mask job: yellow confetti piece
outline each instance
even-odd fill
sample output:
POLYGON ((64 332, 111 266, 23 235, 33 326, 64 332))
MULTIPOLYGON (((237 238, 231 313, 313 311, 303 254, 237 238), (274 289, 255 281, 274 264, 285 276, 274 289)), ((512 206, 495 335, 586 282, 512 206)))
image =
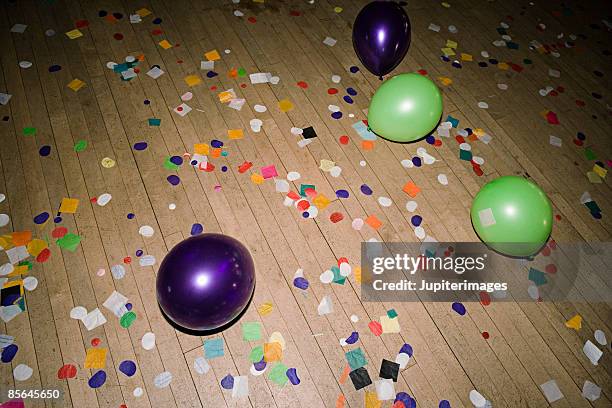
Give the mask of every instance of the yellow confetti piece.
POLYGON ((366 391, 365 394, 365 407, 368 408, 381 408, 382 404, 383 403, 379 400, 378 400, 376 392, 372 391, 366 391))
POLYGON ((592 170, 595 173, 600 177, 603 179, 604 178, 605 178, 607 174, 607 170, 604 168, 596 164, 595 164, 592 170))
POLYGON ((106 157, 101 160, 101 165, 105 168, 110 168, 114 167, 116 163, 113 159, 106 157))
POLYGON ((229 91, 219 92, 218 96, 221 103, 226 103, 231 101, 232 98, 233 100, 234 94, 231 92, 229 91))
POLYGON ((146 8, 142 8, 138 10, 137 9, 136 14, 143 18, 151 14, 152 14, 152 12, 146 8))
POLYGON ((329 160, 323 159, 322 159, 320 163, 320 169, 325 172, 329 172, 335 165, 335 162, 329 160))
POLYGON ((344 10, 343 9, 342 7, 338 7, 338 6, 334 8, 334 12, 336 13, 340 13, 344 10))
POLYGON ((257 173, 253 173, 251 176, 251 181, 256 184, 262 184, 264 181, 264 177, 257 173))
POLYGON ((320 210, 322 210, 327 207, 330 203, 331 202, 326 196, 322 194, 318 194, 313 200, 313 204, 320 210))
POLYGON ((204 155, 208 155, 209 153, 209 145, 207 144, 202 143, 198 144, 194 144, 194 154, 204 155))
POLYGON ((172 46, 167 40, 163 40, 158 43, 163 49, 167 49, 172 48, 172 46))
POLYGON ((446 43, 446 47, 454 49, 456 49, 458 45, 458 43, 452 40, 450 40, 448 39, 446 43))
POLYGON ((48 247, 47 243, 43 240, 39 239, 33 239, 33 240, 29 242, 27 246, 27 250, 30 255, 34 257, 37 257, 42 251, 48 247))
POLYGON ((264 343, 264 361, 267 362, 280 361, 282 358, 282 347, 280 343, 276 342, 270 343, 264 343))
POLYGON ((497 67, 502 70, 507 70, 509 69, 509 65, 507 63, 501 62, 497 64, 497 67))
POLYGON ((453 49, 447 47, 445 48, 441 48, 441 51, 447 56, 452 56, 456 55, 456 54, 453 49))
POLYGON ((290 101, 286 99, 284 99, 279 101, 278 105, 281 112, 286 112, 291 111, 294 107, 293 103, 290 101))
POLYGON ((18 276, 23 275, 30 273, 29 272, 28 265, 19 265, 14 267, 13 271, 4 277, 11 278, 18 276))
POLYGON ((461 59, 464 61, 473 61, 473 56, 471 54, 461 53, 461 59))
POLYGON ((78 29, 74 29, 65 33, 68 38, 71 39, 75 39, 83 36, 83 33, 78 29))
POLYGON ((446 77, 438 77, 438 80, 443 84, 441 85, 447 86, 451 85, 453 81, 450 78, 446 77))
POLYGON ((353 272, 355 279, 357 283, 361 284, 362 280, 362 275, 361 268, 359 267, 354 267, 352 272, 353 272))
POLYGON ((450 8, 451 6, 450 4, 446 2, 442 2, 441 5, 446 8, 450 8))
POLYGON ((77 199, 67 198, 63 198, 60 206, 59 211, 61 213, 75 213, 77 209, 79 204, 79 200, 77 199))
POLYGON ((273 310, 273 304, 270 302, 266 302, 264 303, 258 307, 258 312, 262 317, 270 314, 273 310))
POLYGON ((474 130, 473 128, 473 133, 479 138, 487 134, 486 133, 483 128, 475 128, 474 130))
POLYGON ((83 87, 85 86, 85 82, 75 78, 71 82, 67 84, 67 87, 71 89, 76 92, 77 91, 78 91, 83 87))
POLYGON ((230 129, 232 130, 228 130, 228 138, 232 140, 237 139, 242 139, 244 135, 244 131, 241 129, 230 129))
POLYGON ((88 368, 101 369, 105 367, 106 363, 106 357, 108 349, 104 348, 91 348, 87 350, 86 358, 84 364, 84 368, 88 368))
POLYGON ((203 81, 202 80, 198 75, 190 75, 186 77, 185 76, 184 80, 189 87, 194 86, 199 84, 203 81))
POLYGON ((216 49, 205 53, 204 55, 207 60, 210 61, 214 61, 219 60, 222 58, 216 49))
POLYGON ((401 329, 399 324, 399 320, 397 317, 393 318, 388 317, 390 316, 385 315, 380 317, 380 321, 383 331, 383 333, 399 333, 401 329))
POLYGON ((581 329, 582 325, 582 318, 581 316, 577 314, 565 323, 566 327, 576 330, 577 330, 581 329))

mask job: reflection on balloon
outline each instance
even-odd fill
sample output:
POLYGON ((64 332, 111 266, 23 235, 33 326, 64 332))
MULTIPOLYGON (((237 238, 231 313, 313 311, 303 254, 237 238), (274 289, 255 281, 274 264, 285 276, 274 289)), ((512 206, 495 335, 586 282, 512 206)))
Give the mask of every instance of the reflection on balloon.
POLYGON ((515 176, 504 176, 496 179, 483 186, 474 199, 471 208, 471 220, 477 234, 483 242, 493 249, 503 254, 518 257, 534 256, 547 241, 552 229, 552 205, 543 190, 533 182, 524 178, 515 176))
POLYGON ((412 73, 398 75, 385 81, 377 90, 371 100, 368 113, 368 123, 372 131, 378 135, 389 140, 400 142, 411 142, 426 136, 437 126, 442 114, 442 96, 437 86, 427 77, 412 73))
POLYGON ((409 48, 411 39, 409 18, 401 6, 397 2, 375 1, 365 6, 359 13, 354 23, 352 36, 354 49, 362 64, 371 72, 380 77, 389 73, 403 60, 409 48))
POLYGON ((253 260, 246 247, 234 238, 220 234, 201 234, 189 238, 176 245, 166 256, 160 266, 157 276, 157 300, 164 314, 177 325, 186 329, 199 331, 216 329, 231 322, 242 313, 248 305, 255 286, 255 272, 253 260))

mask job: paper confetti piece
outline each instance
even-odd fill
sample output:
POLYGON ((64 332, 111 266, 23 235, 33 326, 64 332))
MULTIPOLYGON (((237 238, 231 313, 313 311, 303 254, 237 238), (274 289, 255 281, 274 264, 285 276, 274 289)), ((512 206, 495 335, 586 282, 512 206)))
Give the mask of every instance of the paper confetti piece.
POLYGON ((71 89, 76 92, 78 91, 85 86, 85 82, 82 81, 76 78, 67 84, 67 87, 71 89))
POLYGON ((216 50, 212 50, 205 53, 204 56, 208 61, 216 61, 221 59, 221 57, 218 51, 215 49, 216 50))
POLYGON ((172 48, 172 44, 170 44, 167 40, 163 40, 158 43, 163 49, 167 49, 172 48))
POLYGON ((278 102, 278 105, 281 112, 287 112, 293 110, 294 106, 292 102, 287 99, 283 99, 278 102))
POLYGON ((109 349, 103 348, 88 348, 86 354, 85 362, 84 364, 84 368, 89 368, 100 369, 105 367, 106 363, 106 356, 109 349))
POLYGON ((190 87, 195 86, 201 83, 202 81, 202 79, 197 75, 189 75, 184 78, 185 83, 190 87))

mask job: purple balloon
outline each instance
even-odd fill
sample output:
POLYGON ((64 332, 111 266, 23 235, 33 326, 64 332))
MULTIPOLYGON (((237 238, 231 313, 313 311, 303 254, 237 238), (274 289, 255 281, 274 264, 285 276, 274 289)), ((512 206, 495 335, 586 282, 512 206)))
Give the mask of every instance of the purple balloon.
POLYGON ((371 72, 380 77, 389 73, 403 60, 409 48, 411 40, 411 27, 409 18, 404 10, 398 3, 390 1, 375 1, 368 4, 359 12, 354 23, 352 35, 355 52, 364 66, 371 72))
POLYGON ((236 239, 222 234, 206 233, 191 237, 179 243, 166 255, 159 268, 156 287, 158 303, 167 317, 179 326, 191 330, 203 331, 216 329, 233 321, 247 307, 254 290, 255 282, 255 270, 253 260, 247 248, 236 239))

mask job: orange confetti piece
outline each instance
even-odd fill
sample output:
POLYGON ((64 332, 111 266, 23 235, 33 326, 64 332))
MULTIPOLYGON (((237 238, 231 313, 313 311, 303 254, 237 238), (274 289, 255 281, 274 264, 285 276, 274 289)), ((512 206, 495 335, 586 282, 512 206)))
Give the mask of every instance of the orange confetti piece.
POLYGON ((13 245, 16 246, 20 246, 27 245, 32 239, 32 232, 30 231, 22 231, 20 232, 14 232, 12 233, 12 237, 13 245))
POLYGON ((375 229, 377 229, 381 227, 382 226, 382 222, 374 215, 370 215, 365 221, 369 226, 375 229))
POLYGON ((373 141, 363 140, 362 143, 362 149, 367 151, 372 150, 373 150, 374 146, 374 142, 373 141))
POLYGON ((410 181, 404 185, 403 190, 406 193, 413 198, 416 197, 421 190, 414 182, 410 181))
POLYGON ((272 343, 264 343, 264 361, 267 362, 280 361, 282 358, 282 345, 276 341, 272 343))
POLYGON ((349 376, 350 370, 350 366, 347 364, 344 369, 340 377, 339 382, 340 384, 344 384, 345 383, 349 376))
POLYGON ((345 402, 345 396, 342 394, 340 394, 337 399, 336 402, 336 408, 344 408, 345 402))

